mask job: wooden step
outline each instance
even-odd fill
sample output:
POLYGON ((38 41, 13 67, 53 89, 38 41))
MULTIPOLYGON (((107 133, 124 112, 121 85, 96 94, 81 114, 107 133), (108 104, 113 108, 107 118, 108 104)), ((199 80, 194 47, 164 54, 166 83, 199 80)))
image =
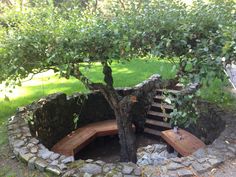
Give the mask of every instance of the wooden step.
POLYGON ((180 90, 184 88, 184 85, 179 83, 174 87, 174 90, 180 90))
POLYGON ((150 106, 155 107, 166 109, 174 109, 174 106, 166 104, 167 103, 154 103, 156 102, 152 103, 153 104, 150 106))
POLYGON ((161 95, 157 95, 153 98, 154 102, 162 103, 163 102, 164 104, 165 100, 166 97, 161 95))
POLYGON ((167 128, 171 128, 171 125, 168 123, 164 122, 151 119, 146 119, 146 122, 144 123, 149 124, 155 126, 159 126, 167 128))
POLYGON ((169 103, 166 101, 167 97, 163 95, 157 95, 153 98, 154 102, 158 103, 167 104, 169 103))
POLYGON ((165 96, 160 95, 156 95, 154 98, 154 99, 163 100, 165 99, 165 96))
POLYGON ((152 111, 148 111, 148 113, 147 114, 152 116, 156 116, 164 118, 169 118, 170 119, 171 118, 170 114, 165 114, 160 112, 152 111))
POLYGON ((155 130, 150 128, 146 128, 145 127, 144 132, 152 135, 159 136, 161 135, 161 131, 155 130))
POLYGON ((159 93, 163 94, 164 93, 168 93, 176 95, 177 94, 181 91, 180 90, 166 89, 157 89, 156 92, 159 93))

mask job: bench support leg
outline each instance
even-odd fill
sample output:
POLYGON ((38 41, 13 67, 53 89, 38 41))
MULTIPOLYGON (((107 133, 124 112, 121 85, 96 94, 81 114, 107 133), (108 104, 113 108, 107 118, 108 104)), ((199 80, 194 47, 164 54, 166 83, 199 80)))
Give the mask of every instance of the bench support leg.
POLYGON ((168 144, 167 145, 167 152, 169 153, 173 153, 174 152, 174 148, 168 144))

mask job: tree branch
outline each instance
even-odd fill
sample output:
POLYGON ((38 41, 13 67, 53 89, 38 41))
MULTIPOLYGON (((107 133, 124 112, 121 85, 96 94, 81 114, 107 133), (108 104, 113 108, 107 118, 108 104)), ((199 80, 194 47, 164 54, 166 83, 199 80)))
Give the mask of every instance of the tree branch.
POLYGON ((71 75, 75 77, 77 79, 81 81, 89 90, 94 90, 92 91, 104 89, 105 85, 101 83, 94 83, 90 80, 79 70, 79 66, 78 66, 74 64, 72 64, 71 69, 72 67, 71 74, 71 75))
POLYGON ((126 9, 124 2, 121 0, 119 0, 119 1, 121 5, 124 10, 126 9))
MULTIPOLYGON (((121 99, 114 88, 113 89, 113 85, 105 85, 102 83, 95 83, 90 80, 79 70, 79 66, 78 66, 74 64, 72 66, 71 75, 73 76, 82 82, 88 89, 93 91, 97 90, 101 91, 101 92, 104 96, 112 108, 117 109, 119 108, 119 106, 118 104, 120 99, 121 99)), ((109 72, 111 75, 110 71, 109 72)), ((113 76, 108 76, 111 77, 113 76)), ((105 78, 104 79, 105 81, 105 78)))
POLYGON ((107 61, 103 62, 102 63, 103 67, 104 81, 107 85, 108 87, 113 88, 113 83, 112 70, 110 66, 108 65, 107 61))

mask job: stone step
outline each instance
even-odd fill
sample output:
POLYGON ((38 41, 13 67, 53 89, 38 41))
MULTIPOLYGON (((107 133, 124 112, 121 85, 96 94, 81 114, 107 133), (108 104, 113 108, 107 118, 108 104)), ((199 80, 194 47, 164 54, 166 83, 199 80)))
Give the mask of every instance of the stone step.
POLYGON ((161 131, 156 130, 149 128, 144 128, 144 131, 145 133, 157 136, 160 136, 161 135, 161 131))
POLYGON ((161 108, 162 109, 166 109, 173 110, 174 108, 174 106, 164 103, 159 103, 153 102, 151 106, 154 107, 161 108))
POLYGON ((144 123, 149 124, 154 126, 158 126, 167 128, 171 128, 171 127, 170 123, 168 123, 164 122, 151 119, 146 119, 146 122, 144 123))
POLYGON ((165 114, 160 112, 152 111, 148 111, 148 113, 146 114, 153 116, 164 118, 169 118, 170 119, 171 118, 170 114, 165 114))

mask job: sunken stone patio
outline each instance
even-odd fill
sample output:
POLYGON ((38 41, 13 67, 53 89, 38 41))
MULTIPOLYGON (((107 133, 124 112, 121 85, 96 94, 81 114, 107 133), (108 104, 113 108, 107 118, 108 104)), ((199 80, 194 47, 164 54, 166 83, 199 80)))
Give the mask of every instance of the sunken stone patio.
MULTIPOLYGON (((90 159, 84 160, 78 160, 74 161, 73 155, 68 157, 50 151, 51 147, 60 139, 73 130, 73 126, 71 118, 74 112, 77 108, 71 105, 73 102, 77 102, 78 94, 68 97, 64 94, 53 94, 26 107, 18 109, 17 113, 9 119, 8 128, 8 133, 9 143, 16 157, 27 164, 29 169, 37 169, 41 171, 47 171, 60 176, 113 176, 124 176, 128 177, 137 176, 163 176, 161 177, 178 176, 184 177, 193 176, 197 176, 210 170, 227 160, 236 156, 236 115, 229 114, 222 111, 218 108, 215 108, 214 116, 218 117, 225 121, 226 127, 215 140, 211 144, 189 156, 180 158, 172 154, 165 158, 160 159, 158 152, 165 153, 165 145, 150 145, 137 150, 139 160, 137 164, 131 163, 107 163, 103 161, 90 159), (50 114, 54 119, 45 119, 50 114), (67 108, 65 103, 71 104, 67 108), (52 112, 46 110, 54 108, 52 112), (65 106, 63 110, 60 106, 65 106), (65 112, 66 109, 70 111, 65 112)), ((143 88, 142 92, 139 97, 145 97, 138 108, 143 107, 143 110, 140 110, 140 118, 135 123, 137 127, 143 127, 145 114, 152 99, 153 95, 152 84, 160 84, 160 77, 156 75, 148 80, 137 86, 143 88)), ((99 121, 104 117, 112 118, 113 113, 112 110, 106 109, 106 116, 102 115, 98 116, 99 121)), ((85 125, 92 122, 90 114, 88 117, 80 120, 81 125, 85 125)), ((136 87, 119 90, 123 94, 129 94, 136 87)), ((88 98, 93 96, 102 97, 99 94, 93 93, 88 95, 88 98)), ((90 105, 86 108, 89 109, 95 104, 89 101, 85 104, 90 105)), ((105 108, 99 107, 100 111, 105 108)))

